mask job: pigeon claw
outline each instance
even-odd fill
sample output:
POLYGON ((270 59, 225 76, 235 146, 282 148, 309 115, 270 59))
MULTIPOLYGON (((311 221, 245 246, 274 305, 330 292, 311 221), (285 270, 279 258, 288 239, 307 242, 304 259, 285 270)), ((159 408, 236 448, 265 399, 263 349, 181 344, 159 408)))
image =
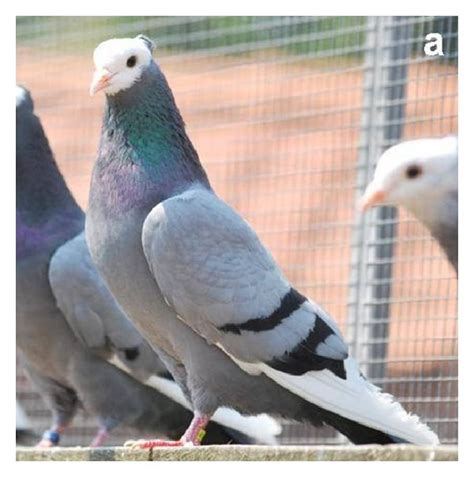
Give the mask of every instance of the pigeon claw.
POLYGON ((124 443, 124 447, 134 450, 143 449, 152 449, 156 447, 182 447, 186 445, 185 441, 180 440, 176 441, 172 441, 156 439, 151 440, 130 440, 124 443))
POLYGON ((41 441, 36 444, 36 448, 51 448, 55 446, 55 444, 50 440, 46 439, 42 439, 41 441))

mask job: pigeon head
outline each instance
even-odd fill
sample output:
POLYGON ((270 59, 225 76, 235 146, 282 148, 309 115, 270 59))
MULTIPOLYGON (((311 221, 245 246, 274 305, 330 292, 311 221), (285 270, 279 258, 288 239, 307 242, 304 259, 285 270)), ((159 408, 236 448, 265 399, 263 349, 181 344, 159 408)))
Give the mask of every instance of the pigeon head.
POLYGON ((102 42, 94 51, 93 58, 96 70, 95 71, 90 89, 90 94, 93 95, 101 90, 107 95, 113 95, 121 91, 128 89, 136 83, 141 77, 144 70, 150 66, 152 62, 152 52, 154 48, 153 42, 142 34, 134 38, 112 39, 102 42))
POLYGON ((32 113, 34 108, 33 103, 30 92, 25 88, 21 86, 17 85, 16 88, 16 106, 17 110, 25 109, 26 112, 32 113))
POLYGON ((100 44, 94 52, 94 61, 97 69, 91 87, 91 93, 103 90, 105 94, 105 104, 98 159, 95 168, 97 181, 104 185, 92 189, 91 202, 104 200, 115 210, 121 213, 133 207, 144 207, 170 197, 191 183, 199 182, 209 188, 209 183, 196 151, 186 132, 185 125, 166 77, 152 57, 153 44, 145 37, 139 36, 133 39, 112 39, 100 44))
POLYGON ((418 207, 422 201, 431 201, 457 187, 457 137, 450 136, 436 139, 423 139, 403 142, 390 148, 383 153, 377 164, 372 182, 368 185, 361 202, 361 207, 365 212, 370 206, 388 204, 401 205, 412 211, 418 207))

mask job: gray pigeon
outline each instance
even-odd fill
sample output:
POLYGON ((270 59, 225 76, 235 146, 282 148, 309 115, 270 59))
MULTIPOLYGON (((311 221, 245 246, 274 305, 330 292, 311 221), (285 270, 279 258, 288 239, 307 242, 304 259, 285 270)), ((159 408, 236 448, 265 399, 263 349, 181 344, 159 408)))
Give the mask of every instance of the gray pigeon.
MULTIPOLYGON (((73 419, 78 406, 82 406, 99 420, 99 430, 91 445, 98 446, 104 442, 109 432, 119 424, 176 438, 183 433, 192 415, 190 402, 173 380, 161 360, 128 319, 111 294, 92 263, 83 232, 84 215, 70 193, 57 167, 39 119, 34 115, 32 99, 28 91, 17 87, 17 160, 17 343, 19 355, 29 375, 53 413, 53 426, 44 434, 40 446, 57 445, 61 434, 73 419)), ((206 443, 274 443, 281 426, 268 416, 248 418, 228 409, 219 409, 206 437, 206 443)))
POLYGON ((264 413, 318 425, 325 423, 337 429, 355 443, 380 443, 409 442, 419 444, 437 444, 439 439, 432 431, 362 376, 335 322, 323 309, 293 288, 247 222, 215 195, 195 150, 185 131, 184 124, 164 75, 152 58, 152 43, 144 36, 131 39, 113 39, 100 44, 94 52, 95 71, 90 94, 103 90, 107 97, 97 161, 93 172, 86 226, 87 239, 93 259, 113 294, 144 336, 168 355, 166 365, 192 401, 195 416, 182 438, 176 444, 158 440, 131 442, 131 446, 148 447, 163 445, 198 445, 203 430, 218 406, 227 406, 249 414, 264 413))
POLYGON ((422 139, 403 142, 390 148, 383 153, 377 164, 372 182, 368 185, 362 200, 362 209, 366 210, 373 205, 390 204, 403 206, 428 228, 445 252, 452 266, 458 273, 458 140, 454 135, 442 138, 432 139, 422 139))

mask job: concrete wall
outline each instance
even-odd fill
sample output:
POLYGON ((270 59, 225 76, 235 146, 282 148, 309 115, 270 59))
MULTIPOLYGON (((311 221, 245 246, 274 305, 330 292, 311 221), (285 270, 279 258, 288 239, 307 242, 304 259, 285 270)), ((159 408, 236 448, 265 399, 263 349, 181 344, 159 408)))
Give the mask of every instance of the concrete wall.
POLYGON ((16 457, 17 461, 145 461, 149 460, 170 461, 342 461, 456 461, 458 457, 457 446, 422 447, 405 445, 376 446, 234 446, 207 446, 191 448, 156 448, 152 450, 132 450, 122 447, 100 448, 96 449, 86 448, 57 448, 44 450, 32 448, 17 448, 16 457))

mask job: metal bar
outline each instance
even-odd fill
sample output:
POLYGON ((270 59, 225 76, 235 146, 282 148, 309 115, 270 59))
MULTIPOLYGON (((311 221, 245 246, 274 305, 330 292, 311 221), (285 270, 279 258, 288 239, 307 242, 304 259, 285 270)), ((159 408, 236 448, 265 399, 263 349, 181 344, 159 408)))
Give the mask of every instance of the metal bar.
MULTIPOLYGON (((376 380, 385 377, 385 373, 389 327, 393 248, 396 234, 396 209, 389 207, 380 207, 370 213, 376 218, 360 216, 357 220, 354 228, 353 251, 352 255, 348 323, 354 353, 363 365, 362 371, 371 379, 376 380)), ((405 87, 407 76, 407 68, 410 44, 399 40, 411 37, 411 24, 398 17, 371 17, 367 35, 364 103, 359 152, 356 200, 358 200, 369 180, 371 171, 385 144, 392 144, 401 138, 405 112, 405 87)))

